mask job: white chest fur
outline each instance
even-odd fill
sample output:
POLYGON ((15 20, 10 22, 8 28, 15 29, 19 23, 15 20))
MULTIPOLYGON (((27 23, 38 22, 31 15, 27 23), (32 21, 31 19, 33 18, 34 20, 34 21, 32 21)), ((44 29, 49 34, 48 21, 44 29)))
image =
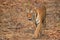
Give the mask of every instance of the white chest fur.
POLYGON ((36 20, 36 24, 39 24, 40 22, 39 15, 38 13, 36 20))

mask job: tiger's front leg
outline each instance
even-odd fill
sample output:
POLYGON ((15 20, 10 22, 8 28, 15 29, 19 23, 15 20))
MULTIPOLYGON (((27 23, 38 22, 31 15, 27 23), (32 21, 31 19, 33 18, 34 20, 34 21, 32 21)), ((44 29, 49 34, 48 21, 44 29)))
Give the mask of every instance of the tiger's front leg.
MULTIPOLYGON (((40 35, 38 34, 41 33, 41 29, 43 25, 42 22, 39 22, 37 25, 36 29, 34 33, 34 38, 36 38, 40 35)), ((42 21, 41 18, 40 20, 42 21)))

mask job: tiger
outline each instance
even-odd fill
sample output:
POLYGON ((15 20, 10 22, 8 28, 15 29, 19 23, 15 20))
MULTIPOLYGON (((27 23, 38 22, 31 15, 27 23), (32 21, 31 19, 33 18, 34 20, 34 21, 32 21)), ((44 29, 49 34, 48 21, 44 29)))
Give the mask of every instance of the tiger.
POLYGON ((40 33, 41 33, 43 25, 43 20, 44 22, 46 14, 46 10, 45 6, 43 6, 39 7, 38 8, 36 7, 34 8, 35 12, 36 13, 28 13, 27 16, 29 20, 33 20, 32 21, 36 26, 36 28, 34 32, 34 38, 38 38, 39 34, 40 33))

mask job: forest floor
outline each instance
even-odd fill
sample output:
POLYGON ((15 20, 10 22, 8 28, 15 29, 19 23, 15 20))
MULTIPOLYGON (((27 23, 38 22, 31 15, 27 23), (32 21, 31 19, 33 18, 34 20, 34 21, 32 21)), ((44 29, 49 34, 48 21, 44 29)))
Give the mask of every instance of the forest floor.
MULTIPOLYGON (((60 14, 59 13, 55 13, 55 11, 51 13, 52 12, 48 13, 47 11, 49 10, 45 11, 47 12, 46 15, 46 24, 45 22, 46 26, 42 28, 42 31, 40 36, 36 39, 33 38, 34 31, 35 29, 34 30, 35 24, 33 22, 28 20, 27 16, 27 12, 31 11, 32 13, 33 11, 34 6, 35 7, 39 7, 38 3, 39 4, 41 3, 39 2, 37 3, 36 1, 32 0, 0 0, 0 40, 60 40, 60 14)), ((53 11, 53 7, 52 9, 48 9, 51 10, 53 11)), ((58 11, 57 10, 57 12, 58 12, 58 11)))

